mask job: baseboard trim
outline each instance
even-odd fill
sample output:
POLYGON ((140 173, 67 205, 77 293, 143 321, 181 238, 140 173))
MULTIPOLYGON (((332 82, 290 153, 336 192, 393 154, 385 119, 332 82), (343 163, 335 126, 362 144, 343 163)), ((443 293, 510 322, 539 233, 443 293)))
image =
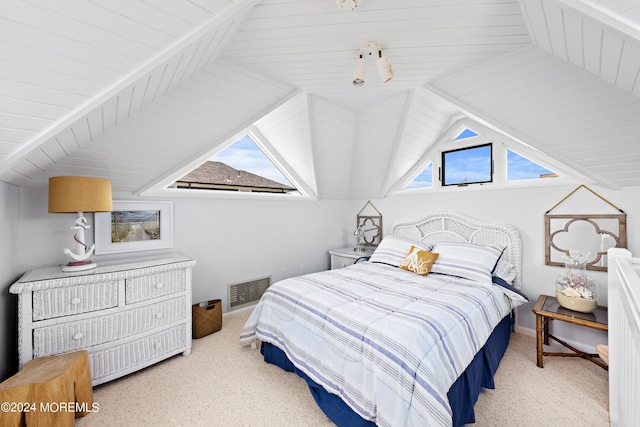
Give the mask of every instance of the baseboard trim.
POLYGON ((244 315, 248 312, 253 311, 257 305, 257 301, 256 303, 224 313, 223 314, 223 319, 226 318, 232 318, 240 315, 244 315))

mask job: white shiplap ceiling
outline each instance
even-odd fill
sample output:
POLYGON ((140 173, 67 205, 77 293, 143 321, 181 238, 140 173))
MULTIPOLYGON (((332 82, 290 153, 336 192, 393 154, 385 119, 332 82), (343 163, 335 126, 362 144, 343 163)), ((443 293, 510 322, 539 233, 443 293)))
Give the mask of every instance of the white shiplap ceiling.
POLYGON ((640 185, 640 7, 636 1, 550 0, 363 0, 357 11, 341 11, 333 0, 28 0, 4 0, 0 5, 0 180, 20 186, 44 186, 50 176, 72 174, 111 178, 115 192, 133 194, 167 184, 216 147, 250 127, 261 134, 313 196, 323 199, 372 198, 385 196, 412 170, 450 126, 464 116, 474 117, 526 143, 601 184, 613 187, 640 185), (367 41, 378 41, 394 67, 395 78, 387 84, 380 83, 373 62, 368 64, 366 84, 356 89, 351 83, 358 47, 367 41))

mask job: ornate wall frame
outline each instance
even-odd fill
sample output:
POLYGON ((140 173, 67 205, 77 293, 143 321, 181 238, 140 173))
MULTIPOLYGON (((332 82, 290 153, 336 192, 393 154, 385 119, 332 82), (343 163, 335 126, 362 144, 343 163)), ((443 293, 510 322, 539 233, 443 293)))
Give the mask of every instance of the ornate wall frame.
POLYGON ((626 248, 626 213, 582 184, 551 209, 545 213, 545 264, 555 266, 566 266, 563 257, 567 257, 576 252, 587 254, 586 268, 590 270, 607 271, 608 267, 607 258, 607 250, 613 247, 626 248), (620 213, 613 214, 549 214, 552 210, 562 203, 580 188, 585 188, 614 208, 620 213))
POLYGON ((382 215, 373 205, 369 200, 367 202, 357 215, 356 229, 361 226, 364 232, 363 241, 364 246, 377 246, 380 242, 382 238, 382 215), (363 214, 368 205, 374 210, 377 215, 367 215, 363 214))

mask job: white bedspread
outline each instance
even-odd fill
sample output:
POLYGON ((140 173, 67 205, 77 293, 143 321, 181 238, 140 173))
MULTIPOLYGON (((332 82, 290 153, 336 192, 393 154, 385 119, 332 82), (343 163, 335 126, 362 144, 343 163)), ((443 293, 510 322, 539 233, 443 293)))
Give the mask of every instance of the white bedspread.
POLYGON ((328 391, 339 396, 359 415, 382 426, 448 426, 453 422, 447 395, 448 390, 484 344, 494 328, 511 309, 510 303, 498 286, 486 286, 449 276, 431 274, 426 278, 388 265, 362 262, 349 267, 287 279, 272 285, 263 296, 243 329, 240 339, 242 345, 248 345, 257 339, 271 343, 283 350, 295 365, 328 391))

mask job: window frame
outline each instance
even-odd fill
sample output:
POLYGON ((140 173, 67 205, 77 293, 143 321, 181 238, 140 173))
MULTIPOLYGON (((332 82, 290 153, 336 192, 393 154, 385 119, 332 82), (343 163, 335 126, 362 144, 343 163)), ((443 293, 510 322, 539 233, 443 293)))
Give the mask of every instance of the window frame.
POLYGON ((566 166, 550 157, 544 155, 536 149, 519 140, 497 132, 465 117, 457 122, 425 151, 420 158, 410 170, 406 172, 402 179, 388 190, 385 195, 441 192, 469 191, 480 190, 566 185, 584 182, 587 177, 573 170, 568 170, 566 166), (492 181, 478 185, 456 185, 460 183, 443 185, 442 176, 442 151, 451 151, 483 145, 492 142, 492 181), (554 173, 548 177, 533 179, 507 180, 508 171, 507 162, 508 151, 511 151, 554 173), (423 171, 430 164, 432 164, 432 187, 408 187, 423 171), (456 139, 466 128, 479 135, 470 138, 456 139))
POLYGON ((538 181, 542 179, 559 179, 563 175, 550 168, 541 164, 538 161, 534 160, 528 156, 523 154, 516 149, 508 146, 503 147, 505 151, 504 168, 504 181, 508 184, 524 182, 534 182, 538 181), (509 154, 510 152, 550 172, 546 178, 542 176, 516 179, 509 179, 509 175, 511 171, 509 164, 509 154))
POLYGON ((154 184, 140 190, 137 194, 143 196, 182 198, 245 200, 274 200, 297 201, 315 201, 319 200, 317 193, 291 168, 281 155, 262 134, 257 127, 252 125, 226 139, 226 141, 207 151, 175 172, 154 184), (203 191, 199 189, 170 187, 173 183, 192 171, 209 159, 232 145, 243 136, 249 136, 255 144, 280 171, 297 191, 286 193, 259 192, 253 191, 203 191))
POLYGON ((441 187, 446 187, 463 186, 479 184, 492 184, 494 181, 494 154, 493 141, 484 143, 476 144, 448 150, 442 150, 440 154, 439 180, 441 187), (477 149, 486 147, 489 147, 489 180, 485 181, 463 182, 462 181, 455 183, 446 184, 446 155, 452 153, 477 149))

